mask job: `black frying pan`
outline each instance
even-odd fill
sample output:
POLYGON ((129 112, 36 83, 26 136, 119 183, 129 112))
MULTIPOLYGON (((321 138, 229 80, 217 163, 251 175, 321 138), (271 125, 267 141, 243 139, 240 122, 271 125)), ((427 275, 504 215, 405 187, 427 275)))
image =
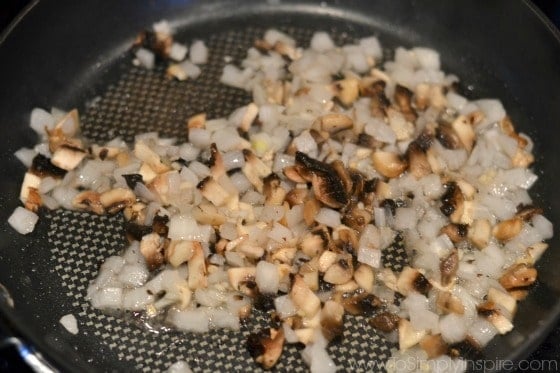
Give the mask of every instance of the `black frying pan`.
MULTIPOLYGON (((63 370, 159 370, 182 357, 196 370, 247 370, 255 367, 243 346, 243 336, 250 332, 251 324, 241 333, 220 332, 209 336, 190 336, 178 333, 150 333, 139 327, 137 319, 123 320, 91 310, 84 298, 85 290, 103 258, 119 251, 123 244, 120 218, 95 218, 84 214, 60 212, 47 213, 31 236, 18 236, 5 221, 18 203, 19 186, 24 169, 11 154, 22 146, 31 146, 37 141, 27 125, 32 107, 79 108, 83 116, 84 133, 95 140, 105 140, 119 133, 130 140, 135 131, 158 130, 168 135, 180 134, 179 125, 189 115, 204 109, 212 116, 222 116, 249 99, 245 93, 214 83, 223 63, 218 57, 206 67, 201 80, 183 86, 166 82, 141 70, 132 68, 126 52, 137 32, 164 18, 179 27, 179 39, 203 38, 216 50, 240 59, 253 40, 268 27, 282 28, 302 40, 318 29, 334 32, 340 42, 375 33, 386 47, 423 45, 440 50, 445 70, 460 75, 464 93, 471 97, 500 97, 516 125, 535 139, 539 182, 534 191, 538 203, 546 208, 546 216, 558 225, 560 221, 560 199, 555 195, 560 188, 558 146, 560 115, 560 46, 558 32, 529 3, 505 1, 349 1, 305 2, 287 1, 204 1, 170 0, 146 1, 124 0, 110 2, 61 0, 34 2, 0 41, 0 174, 0 282, 15 302, 0 301, 3 327, 24 342, 24 347, 39 352, 51 365, 63 370), (78 336, 69 335, 58 323, 60 316, 72 312, 81 324, 78 336), (100 98, 95 106, 88 105, 95 96, 100 98)), ((513 332, 494 339, 477 358, 518 360, 528 355, 551 330, 560 312, 560 255, 557 237, 539 264, 539 282, 519 308, 513 332)), ((383 342, 355 327, 343 346, 334 347, 335 362, 350 371, 352 361, 388 358, 383 342), (351 345, 353 339, 361 344, 351 345)), ((297 350, 286 352, 277 370, 304 370, 297 350)))

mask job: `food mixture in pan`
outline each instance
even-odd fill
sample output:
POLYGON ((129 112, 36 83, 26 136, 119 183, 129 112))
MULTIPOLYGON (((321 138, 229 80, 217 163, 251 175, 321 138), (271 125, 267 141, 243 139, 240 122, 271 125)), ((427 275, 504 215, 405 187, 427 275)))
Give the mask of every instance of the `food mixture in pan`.
MULTIPOLYGON (((221 79, 222 83, 252 92, 252 101, 224 118, 208 118, 203 112, 185 120, 185 138, 162 138, 156 133, 138 134, 131 145, 118 138, 99 145, 81 137, 78 112, 33 110, 30 124, 42 139, 33 149, 21 149, 15 154, 28 167, 19 196, 24 206, 17 208, 9 221, 21 234, 32 232, 41 207, 79 210, 99 214, 123 214, 130 244, 120 255, 107 258, 86 293, 95 309, 137 311, 185 332, 202 333, 218 328, 240 329, 240 322, 256 308, 270 313, 270 327, 250 335, 245 345, 257 363, 268 370, 281 358, 284 344, 303 343, 302 357, 314 373, 337 370, 325 347, 342 336, 344 318, 367 315, 369 325, 397 344, 392 357, 419 357, 435 367, 462 370, 467 366, 454 346, 464 341, 480 349, 496 335, 510 332, 516 308, 537 278, 535 263, 547 248, 545 241, 552 236, 552 225, 533 204, 528 191, 538 178, 530 168, 534 160, 531 139, 517 130, 498 99, 469 100, 455 91, 458 78, 441 71, 438 52, 425 48, 397 48, 392 59, 385 59, 377 37, 363 38, 350 45, 336 46, 327 32, 315 32, 307 48, 298 47, 291 37, 271 28, 250 49, 239 67, 226 62, 221 79), (398 273, 385 266, 384 257, 397 247, 405 248, 410 262, 398 273)), ((196 79, 210 52, 200 40, 188 46, 175 42, 168 24, 162 21, 138 37, 133 48, 134 62, 148 68, 165 63, 169 79, 196 79)))

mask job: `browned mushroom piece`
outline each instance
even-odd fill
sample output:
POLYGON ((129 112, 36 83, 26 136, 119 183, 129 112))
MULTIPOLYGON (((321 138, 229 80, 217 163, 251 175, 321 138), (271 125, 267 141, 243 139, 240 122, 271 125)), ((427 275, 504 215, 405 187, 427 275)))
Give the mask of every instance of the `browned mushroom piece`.
POLYGON ((206 118, 206 113, 201 113, 194 115, 187 120, 187 130, 195 128, 205 128, 206 118))
POLYGON ((458 252, 455 248, 447 257, 441 259, 440 262, 441 281, 444 286, 450 284, 454 279, 458 269, 459 265, 459 259, 458 252))
POLYGON ((221 185, 211 176, 207 176, 197 184, 197 188, 201 191, 202 196, 203 196, 215 206, 221 206, 227 203, 230 198, 228 191, 221 185))
POLYGON ((255 360, 258 363, 265 369, 271 369, 276 364, 282 353, 284 343, 285 339, 283 330, 270 328, 262 330, 256 333, 250 334, 247 340, 246 346, 250 354, 255 360))
POLYGON ((223 158, 215 143, 210 144, 210 156, 208 162, 208 166, 211 170, 212 176, 217 179, 226 173, 223 161, 223 158))
POLYGON ((151 272, 152 271, 160 267, 164 262, 164 241, 158 234, 154 233, 150 233, 142 237, 140 244, 140 251, 144 257, 149 268, 151 272))
POLYGON ((168 59, 171 49, 173 43, 173 39, 172 35, 165 33, 157 32, 150 30, 145 30, 138 34, 133 44, 133 48, 143 47, 152 51, 160 57, 164 59, 168 59))
POLYGON ((405 159, 404 159, 396 153, 384 151, 375 151, 372 155, 372 163, 375 169, 382 175, 388 178, 395 178, 401 175, 407 169, 408 165, 405 159))
POLYGON ((309 198, 308 200, 304 202, 304 221, 309 228, 315 224, 315 219, 321 207, 321 203, 315 198, 309 198))
POLYGON ((503 241, 508 241, 517 236, 521 231, 523 227, 523 219, 516 217, 502 221, 493 227, 492 232, 493 236, 497 238, 498 240, 503 241))
POLYGON ((327 247, 327 243, 322 235, 311 232, 307 232, 303 237, 299 244, 299 249, 306 255, 312 258, 321 254, 327 247))
POLYGON ((455 313, 463 316, 465 310, 463 305, 459 298, 455 297, 451 292, 445 291, 439 291, 437 295, 436 301, 436 305, 439 311, 443 313, 455 313))
POLYGON ((537 277, 537 271, 535 268, 528 265, 524 263, 515 264, 508 268, 504 274, 500 277, 499 281, 502 286, 507 290, 514 290, 518 288, 523 288, 532 285, 536 281, 537 277))
POLYGON ((426 277, 416 269, 411 267, 406 266, 401 272, 399 276, 397 281, 397 285, 398 291, 402 294, 406 296, 412 291, 417 292, 426 296, 432 287, 432 286, 426 277))
POLYGON ((305 202, 308 195, 309 191, 307 188, 294 188, 287 192, 286 196, 285 197, 285 201, 288 202, 289 206, 292 207, 296 205, 300 205, 304 203, 305 202))
POLYGON ((100 198, 100 194, 94 191, 86 190, 76 195, 72 201, 72 205, 76 208, 82 210, 94 212, 96 214, 101 215, 105 213, 105 209, 101 202, 100 198))
POLYGON ((419 342, 419 346, 425 351, 429 359, 433 359, 438 357, 446 353, 448 349, 448 345, 445 342, 440 333, 435 335, 427 335, 419 342))
POLYGON ((257 191, 262 192, 263 188, 263 183, 262 179, 267 176, 271 173, 271 168, 267 165, 249 149, 243 149, 243 153, 245 161, 245 164, 242 169, 243 172, 247 178, 257 191))
POLYGON ((37 188, 31 187, 27 188, 28 192, 26 200, 25 198, 24 206, 26 209, 31 211, 36 212, 38 211, 42 204, 42 199, 40 194, 39 193, 37 188))
POLYGON ((446 234, 453 243, 457 243, 462 241, 467 238, 469 231, 469 226, 465 224, 459 224, 451 223, 444 226, 440 229, 440 234, 446 234))
POLYGON ((263 179, 263 194, 265 197, 265 205, 282 205, 288 192, 281 186, 281 179, 276 174, 272 173, 263 179))
POLYGON ((250 281, 254 281, 256 273, 256 267, 232 267, 227 270, 229 285, 235 290, 240 290, 240 286, 245 282, 250 281))
POLYGON ((324 274, 323 279, 325 282, 336 285, 340 285, 344 284, 348 282, 352 279, 354 271, 353 268, 352 259, 350 255, 343 257, 339 257, 337 261, 330 266, 324 274))
POLYGON ((348 196, 346 192, 344 184, 332 166, 326 163, 314 159, 303 153, 298 151, 296 154, 296 164, 310 172, 312 175, 312 184, 314 193, 317 200, 330 207, 335 208, 340 208, 348 203, 348 196))
POLYGON ((451 221, 455 223, 460 222, 464 209, 464 197, 461 191, 456 182, 451 181, 444 184, 445 191, 441 198, 442 204, 440 208, 441 212, 446 216, 450 217, 451 221))
POLYGON ((353 292, 342 294, 341 299, 341 303, 347 313, 354 315, 370 315, 377 310, 382 306, 382 302, 379 298, 372 294, 370 294, 363 289, 359 289, 353 292))
POLYGON ((353 120, 348 116, 344 114, 338 113, 330 113, 317 118, 312 125, 312 129, 321 132, 325 132, 331 135, 346 129, 352 128, 353 124, 353 120))
POLYGON ((370 325, 376 329, 386 333, 388 333, 398 328, 400 317, 393 313, 387 311, 383 311, 378 313, 373 317, 368 320, 369 325, 370 325))
POLYGON ((360 92, 362 96, 371 97, 370 108, 372 116, 382 119, 385 118, 387 108, 391 105, 390 101, 385 94, 386 81, 380 80, 374 78, 370 78, 370 79, 362 81, 360 87, 360 92))
POLYGON ((432 173, 431 167, 429 163, 425 152, 417 142, 415 140, 409 144, 405 157, 408 163, 408 169, 410 173, 418 179, 428 175, 432 173))
POLYGON ((359 95, 359 81, 356 77, 352 76, 341 80, 335 81, 333 84, 333 89, 335 93, 335 97, 346 107, 350 106, 358 99, 359 95))
POLYGON ((184 263, 189 261, 193 256, 195 251, 195 247, 200 244, 198 242, 188 241, 184 241, 172 241, 165 251, 165 257, 166 261, 174 267, 177 267, 184 263))
POLYGON ((136 197, 134 193, 129 189, 125 188, 115 188, 101 194, 99 200, 101 204, 109 214, 114 214, 122 210, 126 207, 132 205, 136 201, 136 197))
POLYGON ((289 294, 292 301, 298 310, 299 309, 306 317, 312 317, 316 315, 320 309, 321 305, 321 301, 317 296, 308 286, 301 275, 295 275, 293 283, 289 294))
POLYGON ((306 183, 308 180, 301 175, 299 171, 299 168, 295 166, 286 166, 288 167, 284 167, 282 171, 284 175, 287 178, 291 181, 295 182, 296 183, 306 183))
POLYGON ((521 205, 520 207, 519 205, 516 215, 514 216, 521 219, 524 221, 530 221, 535 215, 539 215, 543 214, 543 209, 541 208, 530 205, 521 205))
POLYGON ((60 179, 66 175, 67 171, 61 168, 54 165, 51 161, 51 159, 41 154, 38 154, 33 158, 31 166, 29 170, 26 174, 31 174, 37 176, 41 178, 49 176, 56 179, 60 179))
POLYGON ((412 100, 413 92, 406 87, 399 84, 395 86, 394 98, 395 102, 404 115, 407 121, 412 122, 416 120, 418 115, 412 106, 412 100))
POLYGON ((206 278, 207 270, 204 253, 200 242, 195 241, 193 244, 193 253, 187 264, 188 272, 188 285, 190 289, 194 290, 200 287, 205 287, 207 284, 207 276, 206 278))
POLYGON ((328 341, 330 341, 337 337, 342 335, 343 327, 344 309, 342 305, 332 300, 325 301, 325 303, 321 311, 320 318, 320 323, 323 334, 328 341))
POLYGON ((446 124, 440 124, 436 131, 436 137, 439 142, 447 149, 457 149, 463 146, 461 141, 455 131, 451 127, 450 125, 446 124))
POLYGON ((463 115, 460 115, 452 122, 451 127, 459 139, 462 145, 466 150, 470 152, 473 148, 476 136, 473 126, 469 121, 467 117, 463 115))
POLYGON ((495 303, 491 301, 487 301, 477 307, 478 315, 486 319, 493 324, 500 334, 505 334, 513 329, 513 325, 511 321, 506 317, 495 303))

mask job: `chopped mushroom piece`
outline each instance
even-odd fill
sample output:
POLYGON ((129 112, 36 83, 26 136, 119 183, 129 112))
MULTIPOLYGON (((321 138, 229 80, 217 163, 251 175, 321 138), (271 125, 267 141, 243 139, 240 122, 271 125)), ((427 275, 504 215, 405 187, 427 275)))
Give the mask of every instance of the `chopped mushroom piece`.
POLYGON ((320 321, 323 334, 328 341, 330 341, 338 336, 342 335, 343 329, 343 325, 344 309, 342 305, 334 301, 328 300, 324 305, 321 311, 321 321, 320 321))
POLYGON ((87 155, 87 154, 83 149, 76 147, 68 145, 62 145, 56 149, 50 161, 56 166, 67 171, 75 169, 82 161, 87 155))
POLYGON ((305 316, 309 317, 313 317, 320 310, 321 302, 317 296, 307 285, 303 279, 300 275, 296 275, 294 279, 290 293, 290 297, 291 299, 298 309, 302 311, 305 316))
POLYGON ((382 175, 388 178, 395 178, 402 174, 406 169, 408 165, 398 154, 390 152, 382 151, 377 151, 372 154, 372 159, 373 165, 378 172, 382 175))
POLYGON ((426 335, 419 343, 420 347, 425 351, 429 359, 433 359, 446 353, 448 349, 447 345, 440 334, 434 335, 426 335))
POLYGON ((419 330, 415 329, 409 321, 405 319, 400 319, 398 328, 399 330, 399 348, 402 352, 414 346, 420 342, 427 334, 425 330, 419 330))
POLYGON ((262 330, 261 332, 250 334, 247 341, 247 347, 251 355, 255 360, 258 363, 265 369, 271 369, 276 363, 281 355, 285 339, 283 330, 270 328, 269 330, 262 330))
POLYGON ((74 207, 84 210, 93 212, 99 215, 106 213, 104 207, 100 199, 99 193, 92 191, 85 191, 80 193, 74 197, 72 203, 74 207))
POLYGON ((527 287, 535 282, 537 277, 537 271, 535 268, 531 267, 526 264, 522 263, 523 264, 515 264, 508 268, 506 272, 500 277, 499 281, 502 286, 507 290, 513 290, 517 288, 527 287))
POLYGON ((397 285, 398 291, 405 296, 409 294, 409 292, 414 291, 425 295, 428 293, 432 286, 425 276, 416 269, 408 266, 402 269, 402 271, 398 278, 397 285))
POLYGON ((523 221, 519 218, 512 218, 514 219, 505 220, 499 223, 493 228, 492 233, 496 238, 502 241, 506 241, 510 240, 515 237, 520 233, 523 226, 523 221))
POLYGON ((491 301, 488 301, 483 304, 478 306, 477 309, 479 315, 485 318, 493 324, 496 328, 500 334, 505 334, 513 329, 513 325, 511 321, 506 317, 502 313, 498 308, 495 303, 491 301))
POLYGON ((369 324, 376 329, 386 333, 388 333, 396 329, 399 325, 400 317, 395 314, 385 311, 384 311, 377 314, 369 320, 369 324))
POLYGON ((122 188, 116 188, 103 193, 99 196, 99 200, 101 204, 109 214, 114 214, 122 210, 126 207, 133 204, 136 200, 136 196, 130 189, 122 188))
POLYGON ((151 233, 144 236, 140 243, 140 251, 146 260, 149 269, 153 271, 162 265, 164 261, 163 248, 163 239, 159 235, 155 233, 151 233))

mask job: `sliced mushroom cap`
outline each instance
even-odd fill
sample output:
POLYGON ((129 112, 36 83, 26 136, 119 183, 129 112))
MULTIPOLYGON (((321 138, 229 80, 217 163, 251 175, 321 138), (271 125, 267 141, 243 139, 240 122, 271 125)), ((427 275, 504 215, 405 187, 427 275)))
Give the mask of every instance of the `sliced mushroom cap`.
POLYGON ((269 330, 264 330, 258 333, 250 334, 247 340, 247 347, 251 355, 255 360, 258 363, 265 369, 271 369, 277 362, 282 353, 282 351, 285 339, 283 330, 270 328, 269 330))

